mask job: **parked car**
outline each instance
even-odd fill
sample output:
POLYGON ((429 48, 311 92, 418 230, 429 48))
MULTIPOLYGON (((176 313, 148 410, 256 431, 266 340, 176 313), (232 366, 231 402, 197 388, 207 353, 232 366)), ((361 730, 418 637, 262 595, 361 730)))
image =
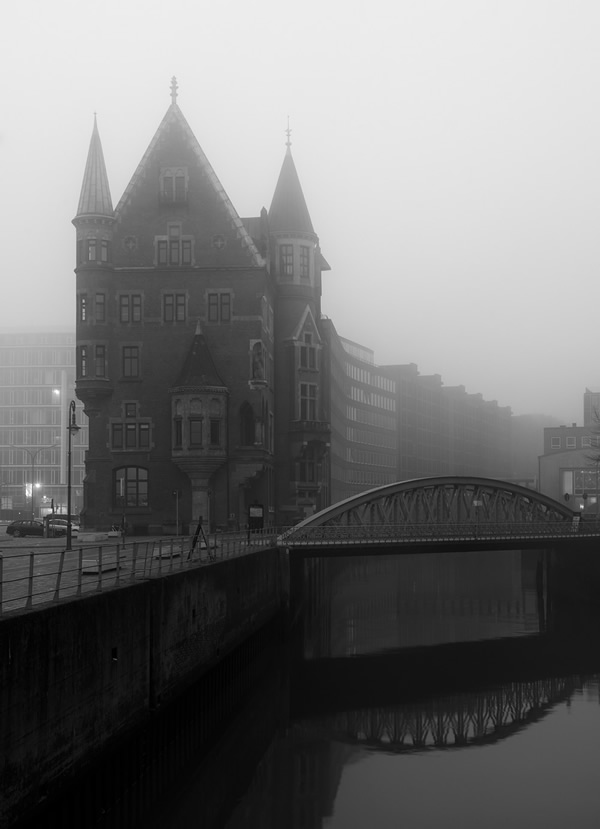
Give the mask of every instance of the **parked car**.
POLYGON ((44 532, 44 527, 43 522, 36 520, 17 520, 9 524, 6 528, 6 532, 14 537, 37 536, 43 536, 44 532))
MULTIPOLYGON (((68 522, 66 518, 53 518, 48 520, 48 527, 50 536, 66 536, 68 529, 68 522)), ((79 529, 79 525, 71 521, 71 534, 73 537, 78 535, 79 529)))

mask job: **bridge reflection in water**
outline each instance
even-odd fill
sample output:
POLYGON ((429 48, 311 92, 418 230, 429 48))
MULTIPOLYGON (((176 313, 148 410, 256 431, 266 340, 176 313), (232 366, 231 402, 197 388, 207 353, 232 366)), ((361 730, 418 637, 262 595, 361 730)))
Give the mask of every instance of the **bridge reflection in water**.
MULTIPOLYGON (((422 814, 436 807, 429 788, 431 768, 412 765, 385 775, 384 758, 414 758, 420 765, 430 756, 438 768, 442 757, 452 764, 484 747, 493 752, 502 744, 515 768, 521 768, 522 791, 511 789, 511 798, 518 800, 521 817, 536 811, 539 804, 526 802, 525 786, 542 791, 547 805, 553 794, 535 782, 541 768, 536 741, 523 745, 517 738, 533 726, 541 727, 556 713, 588 692, 598 699, 599 634, 573 639, 546 610, 544 580, 539 577, 544 553, 509 551, 502 553, 305 560, 302 566, 302 589, 295 593, 302 606, 292 641, 287 692, 281 696, 281 720, 242 797, 222 824, 206 824, 216 829, 264 829, 268 827, 343 827, 403 825, 411 796, 406 776, 422 774, 417 820, 406 825, 441 826, 453 812, 464 817, 476 801, 483 805, 476 825, 492 825, 485 799, 472 796, 472 779, 465 775, 462 793, 446 792, 433 821, 427 824, 422 814), (380 789, 387 776, 392 778, 392 792, 380 789), (378 757, 374 780, 367 760, 378 757), (376 805, 368 806, 371 791, 381 796, 376 805)), ((187 827, 186 815, 198 814, 211 791, 197 779, 182 802, 180 793, 157 817, 153 826, 187 827)), ((242 738, 257 720, 251 714, 232 728, 242 738)), ((503 785, 501 760, 493 786, 503 785)))

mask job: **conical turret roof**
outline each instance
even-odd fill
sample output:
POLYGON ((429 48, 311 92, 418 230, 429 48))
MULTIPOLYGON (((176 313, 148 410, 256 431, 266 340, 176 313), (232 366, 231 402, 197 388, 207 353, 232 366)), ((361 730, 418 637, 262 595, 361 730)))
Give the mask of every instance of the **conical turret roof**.
POLYGON ((269 229, 273 232, 308 233, 314 234, 313 226, 290 149, 289 143, 288 145, 269 212, 269 229))
POLYGON ((83 181, 77 212, 77 217, 89 215, 99 216, 113 216, 113 209, 108 180, 101 143, 97 126, 96 116, 94 116, 94 124, 83 181))
POLYGON ((215 388, 226 390, 226 387, 218 373, 205 338, 198 322, 192 343, 181 372, 174 386, 178 389, 187 388, 215 388))

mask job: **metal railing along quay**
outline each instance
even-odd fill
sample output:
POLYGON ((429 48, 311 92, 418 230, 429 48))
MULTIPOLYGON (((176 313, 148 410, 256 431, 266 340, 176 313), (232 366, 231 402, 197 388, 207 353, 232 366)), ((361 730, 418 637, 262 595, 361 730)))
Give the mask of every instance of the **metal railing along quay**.
POLYGON ((158 578, 182 570, 210 565, 220 561, 246 555, 266 546, 275 546, 282 529, 265 529, 256 531, 209 534, 205 541, 194 543, 193 536, 142 538, 124 542, 107 539, 100 542, 76 542, 70 551, 64 550, 64 540, 36 540, 35 548, 25 552, 25 548, 34 546, 31 539, 14 542, 3 539, 0 545, 0 614, 67 599, 115 588, 142 579, 158 578))

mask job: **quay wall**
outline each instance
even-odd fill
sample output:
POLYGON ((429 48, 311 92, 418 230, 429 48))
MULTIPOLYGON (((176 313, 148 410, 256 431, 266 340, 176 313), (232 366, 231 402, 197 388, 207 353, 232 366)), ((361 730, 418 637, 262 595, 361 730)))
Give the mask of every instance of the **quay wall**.
POLYGON ((75 770, 80 770, 120 736, 147 720, 159 707, 172 700, 252 634, 282 611, 288 596, 287 556, 276 549, 264 549, 244 556, 140 582, 101 593, 12 614, 0 620, 0 744, 3 750, 0 777, 0 826, 11 826, 69 782, 75 770))

